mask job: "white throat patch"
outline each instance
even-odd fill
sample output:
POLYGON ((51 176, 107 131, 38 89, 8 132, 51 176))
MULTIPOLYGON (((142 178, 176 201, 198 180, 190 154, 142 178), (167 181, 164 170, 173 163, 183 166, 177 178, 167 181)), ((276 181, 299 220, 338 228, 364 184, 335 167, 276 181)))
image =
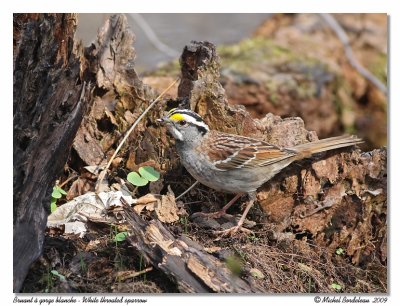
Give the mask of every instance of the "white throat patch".
POLYGON ((179 140, 182 141, 183 141, 183 137, 182 133, 177 130, 175 126, 171 125, 169 129, 170 132, 174 138, 179 140))

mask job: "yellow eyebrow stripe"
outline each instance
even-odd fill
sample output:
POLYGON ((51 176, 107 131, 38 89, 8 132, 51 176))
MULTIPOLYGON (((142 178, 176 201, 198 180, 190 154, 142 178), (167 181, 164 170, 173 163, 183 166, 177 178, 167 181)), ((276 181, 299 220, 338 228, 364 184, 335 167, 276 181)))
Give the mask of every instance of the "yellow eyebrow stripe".
POLYGON ((172 115, 168 118, 174 121, 178 121, 185 120, 185 119, 184 115, 183 115, 179 113, 176 113, 172 115))

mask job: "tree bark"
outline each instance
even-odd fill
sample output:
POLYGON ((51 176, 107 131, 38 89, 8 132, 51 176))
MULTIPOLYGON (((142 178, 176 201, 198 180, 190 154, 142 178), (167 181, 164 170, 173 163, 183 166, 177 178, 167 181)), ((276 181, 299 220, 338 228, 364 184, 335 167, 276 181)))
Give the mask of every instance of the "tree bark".
POLYGON ((14 89, 13 113, 14 117, 13 154, 13 236, 14 240, 13 251, 13 291, 19 292, 31 263, 41 254, 47 217, 49 211, 52 187, 60 174, 67 160, 72 143, 87 107, 88 87, 80 78, 80 52, 74 42, 74 36, 77 20, 75 14, 14 14, 14 89))

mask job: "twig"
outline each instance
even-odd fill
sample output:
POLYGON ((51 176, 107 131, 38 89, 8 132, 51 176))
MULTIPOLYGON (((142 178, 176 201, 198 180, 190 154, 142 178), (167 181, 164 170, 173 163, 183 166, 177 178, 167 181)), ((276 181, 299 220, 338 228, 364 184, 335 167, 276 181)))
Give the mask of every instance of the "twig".
POLYGON ((188 205, 201 203, 204 201, 191 201, 193 202, 188 202, 182 204, 184 205, 188 205))
POLYGON ((133 278, 140 275, 144 274, 153 270, 153 267, 148 267, 143 270, 139 271, 121 271, 116 273, 116 281, 122 282, 126 280, 126 279, 133 278))
POLYGON ((143 31, 149 40, 153 45, 155 47, 160 51, 164 53, 170 57, 174 58, 178 57, 179 53, 179 52, 173 49, 161 41, 153 30, 143 17, 140 14, 136 13, 132 13, 130 14, 129 14, 143 31))
POLYGON ((73 174, 65 181, 59 185, 57 185, 61 188, 65 185, 70 181, 73 179, 74 179, 79 176, 75 173, 76 174, 73 174))
POLYGON ((327 13, 320 13, 321 18, 327 23, 336 34, 343 45, 346 56, 348 60, 352 67, 356 69, 360 74, 373 84, 387 96, 387 89, 385 85, 369 71, 360 64, 356 59, 352 50, 348 36, 344 30, 338 22, 331 14, 327 13))
POLYGON ((104 178, 106 173, 112 162, 116 156, 130 134, 132 132, 139 122, 147 113, 160 99, 170 88, 178 82, 179 78, 177 78, 174 82, 169 85, 148 107, 145 110, 136 120, 126 134, 110 159, 106 166, 104 170, 100 173, 98 181, 96 185, 96 192, 98 192, 98 190, 104 178))
POLYGON ((198 184, 198 181, 195 182, 195 183, 191 185, 188 189, 178 196, 176 199, 177 200, 186 194, 198 184))

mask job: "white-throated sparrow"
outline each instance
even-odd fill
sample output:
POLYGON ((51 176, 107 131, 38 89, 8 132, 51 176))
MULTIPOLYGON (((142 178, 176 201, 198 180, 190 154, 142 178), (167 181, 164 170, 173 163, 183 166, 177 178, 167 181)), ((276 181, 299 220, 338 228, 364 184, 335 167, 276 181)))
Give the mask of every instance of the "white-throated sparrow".
POLYGON ((176 148, 182 163, 190 174, 201 183, 209 187, 217 190, 236 194, 236 196, 217 213, 209 214, 212 218, 223 215, 230 206, 243 194, 249 194, 250 198, 241 218, 236 226, 220 233, 231 234, 241 228, 247 214, 254 202, 256 189, 294 161, 309 157, 313 154, 330 150, 354 145, 363 142, 359 137, 347 135, 329 138, 299 145, 289 148, 281 148, 257 139, 210 130, 208 126, 198 114, 186 109, 174 109, 158 121, 166 125, 168 130, 176 140, 176 148))

